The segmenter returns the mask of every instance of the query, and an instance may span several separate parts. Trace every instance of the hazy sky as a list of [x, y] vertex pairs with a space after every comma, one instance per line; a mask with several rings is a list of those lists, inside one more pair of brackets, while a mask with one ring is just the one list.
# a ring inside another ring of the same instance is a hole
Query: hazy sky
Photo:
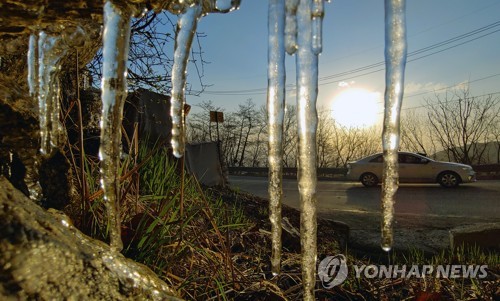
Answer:
[[[500, 4], [500, 0], [407, 0], [407, 19], [408, 53], [422, 51], [409, 57], [406, 70], [404, 108], [420, 106], [424, 97], [432, 97], [435, 93], [444, 93], [446, 88], [469, 80], [472, 96], [500, 92], [500, 30]], [[257, 105], [265, 105], [267, 81], [267, 0], [243, 0], [240, 9], [225, 15], [212, 14], [205, 17], [199, 22], [198, 31], [208, 35], [202, 41], [205, 60], [210, 62], [205, 68], [204, 83], [212, 85], [200, 96], [188, 96], [187, 102], [195, 106], [206, 99], [230, 112], [248, 99], [252, 99]], [[385, 75], [383, 65], [370, 66], [384, 61], [384, 0], [334, 0], [325, 4], [325, 14], [323, 34], [323, 51], [319, 60], [319, 76], [320, 80], [318, 106], [329, 110], [337, 95], [343, 91], [354, 88], [363, 89], [383, 101]], [[295, 84], [295, 56], [287, 56], [287, 84]], [[287, 103], [295, 104], [295, 94], [288, 92]], [[441, 46], [438, 44], [456, 37], [461, 38]], [[188, 72], [194, 74], [194, 67], [190, 64]], [[198, 89], [192, 76], [193, 89]]]

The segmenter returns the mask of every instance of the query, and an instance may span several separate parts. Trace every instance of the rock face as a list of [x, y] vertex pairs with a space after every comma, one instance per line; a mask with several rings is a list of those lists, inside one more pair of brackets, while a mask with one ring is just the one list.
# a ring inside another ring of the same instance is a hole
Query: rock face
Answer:
[[129, 259], [118, 253], [112, 252], [106, 244], [88, 237], [73, 227], [66, 216], [54, 210], [48, 212], [38, 206], [11, 185], [5, 178], [0, 175], [0, 300], [176, 300], [174, 291], [148, 268]]

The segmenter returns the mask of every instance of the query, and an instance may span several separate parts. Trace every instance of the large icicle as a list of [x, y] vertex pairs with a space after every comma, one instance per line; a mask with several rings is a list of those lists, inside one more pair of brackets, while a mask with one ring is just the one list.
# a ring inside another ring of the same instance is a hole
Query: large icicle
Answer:
[[398, 188], [398, 158], [400, 123], [400, 113], [404, 88], [404, 73], [407, 53], [405, 19], [405, 0], [385, 0], [385, 39], [386, 46], [385, 50], [386, 72], [385, 107], [382, 139], [384, 156], [384, 165], [382, 185], [381, 208], [382, 206], [381, 243], [383, 250], [388, 251], [392, 248], [393, 240], [393, 228], [395, 195]]
[[268, 11], [268, 83], [267, 106], [267, 114], [269, 130], [269, 153], [268, 157], [269, 165], [269, 214], [271, 225], [272, 248], [271, 263], [272, 273], [276, 275], [280, 273], [281, 251], [282, 244], [281, 239], [282, 230], [281, 225], [281, 209], [282, 197], [283, 141], [282, 143], [285, 97], [285, 51], [284, 46], [285, 8], [285, 0], [270, 0]]
[[127, 67], [130, 33], [130, 20], [131, 12], [119, 7], [110, 1], [107, 1], [104, 6], [103, 58], [102, 96], [101, 141], [99, 152], [101, 163], [101, 182], [104, 193], [104, 199], [107, 210], [111, 248], [120, 252], [122, 248], [121, 231], [121, 222], [119, 206], [120, 195], [119, 184], [119, 168], [121, 145], [121, 127], [123, 108], [127, 93]]
[[301, 224], [302, 276], [304, 291], [304, 300], [315, 300], [314, 293], [316, 278], [317, 236], [316, 203], [316, 161], [317, 157], [316, 148], [316, 133], [318, 120], [316, 106], [318, 86], [318, 52], [313, 50], [312, 10], [313, 6], [312, 0], [300, 0], [297, 12], [297, 26], [298, 30], [297, 41], [298, 47], [296, 57], [297, 79], [297, 104], [299, 145], [298, 150], [298, 184], [300, 200]]
[[172, 142], [173, 154], [178, 158], [183, 156], [185, 148], [185, 126], [184, 109], [185, 97], [186, 75], [187, 64], [194, 34], [196, 30], [197, 23], [202, 13], [202, 5], [194, 5], [186, 8], [179, 18], [177, 25], [174, 55], [174, 63], [172, 69], [171, 111], [172, 123]]
[[[39, 33], [38, 42], [38, 46], [35, 46], [36, 41], [36, 37], [30, 38], [30, 50], [28, 54], [29, 68], [29, 79], [30, 91], [34, 96], [38, 97], [41, 144], [40, 151], [43, 155], [47, 155], [54, 149], [59, 147], [62, 141], [63, 131], [59, 118], [60, 104], [59, 100], [60, 94], [59, 73], [61, 69], [60, 63], [68, 48], [62, 46], [62, 40], [60, 36], [49, 35], [43, 31]], [[38, 66], [34, 60], [34, 55], [38, 50]], [[37, 79], [37, 86], [35, 92], [34, 84]], [[38, 72], [34, 72], [37, 66]]]

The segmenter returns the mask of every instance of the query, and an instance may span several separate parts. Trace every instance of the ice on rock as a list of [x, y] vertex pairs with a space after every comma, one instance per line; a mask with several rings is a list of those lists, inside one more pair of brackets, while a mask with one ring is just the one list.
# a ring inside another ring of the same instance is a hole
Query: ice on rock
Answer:
[[385, 0], [385, 44], [386, 76], [385, 107], [382, 140], [383, 144], [384, 162], [381, 202], [382, 212], [381, 237], [381, 246], [383, 250], [388, 251], [392, 248], [393, 242], [393, 227], [395, 195], [398, 188], [398, 154], [400, 135], [400, 113], [404, 89], [404, 75], [407, 51], [406, 36], [405, 11], [405, 0]]
[[285, 0], [270, 0], [268, 12], [268, 83], [267, 106], [267, 115], [269, 130], [269, 139], [268, 143], [269, 151], [268, 159], [269, 165], [269, 211], [271, 226], [272, 252], [271, 259], [271, 269], [273, 274], [276, 275], [280, 273], [281, 252], [282, 245], [281, 238], [282, 231], [281, 224], [282, 185], [283, 139], [283, 127], [285, 100], [285, 59], [284, 38], [285, 16]]
[[29, 40], [28, 59], [27, 57], [28, 67], [28, 80], [29, 92], [31, 97], [36, 97], [37, 86], [38, 78], [38, 36], [35, 34], [31, 34]]
[[104, 6], [103, 58], [103, 74], [101, 86], [102, 92], [101, 140], [99, 154], [101, 162], [101, 180], [108, 217], [110, 241], [111, 248], [119, 252], [123, 247], [121, 237], [121, 222], [119, 206], [120, 194], [119, 183], [119, 163], [121, 147], [121, 127], [123, 108], [127, 93], [127, 65], [129, 46], [131, 12], [124, 9], [114, 4], [108, 0]]
[[67, 45], [63, 45], [62, 40], [60, 36], [48, 34], [42, 31], [36, 37], [31, 35], [28, 56], [28, 81], [30, 88], [30, 94], [38, 98], [40, 130], [41, 142], [40, 151], [42, 155], [48, 155], [54, 149], [58, 148], [61, 143], [63, 135], [63, 131], [61, 123], [59, 119], [60, 103], [60, 90], [59, 75], [61, 68], [61, 60], [66, 53], [68, 48]]
[[185, 98], [186, 72], [188, 60], [191, 48], [192, 41], [197, 27], [197, 23], [202, 14], [202, 5], [194, 5], [186, 8], [184, 12], [180, 15], [177, 24], [175, 44], [174, 55], [174, 61], [172, 69], [171, 111], [172, 123], [172, 138], [171, 142], [174, 156], [180, 158], [183, 156], [185, 148], [185, 121], [184, 110]]

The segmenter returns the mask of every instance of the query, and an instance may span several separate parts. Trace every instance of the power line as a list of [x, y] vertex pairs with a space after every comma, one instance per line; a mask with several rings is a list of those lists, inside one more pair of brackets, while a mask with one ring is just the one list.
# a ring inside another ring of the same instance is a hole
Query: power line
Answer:
[[[500, 26], [500, 21], [498, 21], [457, 36], [431, 45], [411, 52], [406, 56], [410, 58], [456, 42], [471, 37], [475, 37], [451, 46], [411, 59], [407, 61], [409, 63], [449, 50], [477, 40], [500, 31], [500, 29], [488, 32], [479, 36], [476, 35]], [[317, 80], [323, 81], [369, 70], [375, 68], [383, 66], [383, 67], [360, 74], [349, 77], [327, 82], [320, 83], [319, 86], [345, 81], [385, 70], [385, 61], [375, 63], [343, 72], [322, 77]], [[254, 88], [256, 89], [238, 90], [203, 91], [203, 94], [212, 95], [239, 96], [250, 95], [261, 95], [267, 93], [267, 88]], [[291, 91], [295, 89], [295, 85], [290, 83], [287, 87], [287, 91]], [[192, 91], [198, 93], [202, 91]]]
[[[456, 87], [464, 83], [465, 82], [461, 82], [453, 85], [438, 89], [430, 90], [414, 94], [408, 96], [404, 95], [404, 99], [405, 99], [426, 94], [433, 92], [441, 91], [443, 90], [447, 90], [451, 88]], [[472, 83], [477, 82], [488, 79], [498, 76], [500, 76], [500, 72], [496, 74], [492, 75], [470, 81], [467, 81], [467, 84], [471, 84]], [[383, 99], [382, 101], [378, 101], [377, 104], [382, 104], [384, 103]]]
[[[401, 108], [401, 111], [403, 111], [415, 109], [415, 110], [418, 109], [426, 107], [432, 107], [439, 104], [435, 103], [437, 104], [428, 104], [410, 107], [407, 107]], [[480, 95], [467, 97], [466, 99], [476, 98], [495, 95], [500, 94], [500, 90], [496, 92], [488, 93]], [[461, 100], [460, 98], [456, 99], [453, 99], [445, 102], [445, 103], [454, 102]], [[383, 112], [379, 112], [379, 114], [383, 114]]]
[[[405, 94], [404, 99], [409, 98], [426, 94], [433, 92], [441, 91], [443, 90], [447, 90], [451, 88], [456, 87], [464, 83], [458, 83], [453, 85], [442, 88], [432, 90], [428, 90], [423, 92], [415, 93], [417, 94], [413, 94], [406, 96]], [[500, 73], [496, 73], [498, 74], [491, 75], [481, 78], [470, 81], [467, 81], [467, 84], [471, 84], [472, 83], [477, 82], [495, 77], [500, 76]]]
[[[500, 21], [498, 21], [493, 23], [449, 39], [441, 42], [436, 43], [431, 45], [411, 52], [407, 54], [407, 58], [409, 58], [425, 52], [430, 51], [443, 46], [453, 43], [474, 35], [478, 34], [496, 27], [500, 26]], [[356, 73], [374, 68], [381, 66], [384, 66], [384, 68], [378, 70], [385, 70], [385, 61], [380, 61], [380, 62], [337, 74], [326, 76], [319, 79], [320, 81], [338, 77], [345, 75]], [[426, 56], [424, 56], [407, 61], [409, 62], [417, 60]], [[500, 30], [495, 31], [479, 37], [480, 38], [493, 33], [494, 33]], [[469, 42], [470, 41], [466, 41], [456, 45], [459, 46]], [[432, 55], [440, 52], [434, 52], [427, 55], [427, 56]], [[447, 50], [455, 47], [450, 47], [443, 50]]]

